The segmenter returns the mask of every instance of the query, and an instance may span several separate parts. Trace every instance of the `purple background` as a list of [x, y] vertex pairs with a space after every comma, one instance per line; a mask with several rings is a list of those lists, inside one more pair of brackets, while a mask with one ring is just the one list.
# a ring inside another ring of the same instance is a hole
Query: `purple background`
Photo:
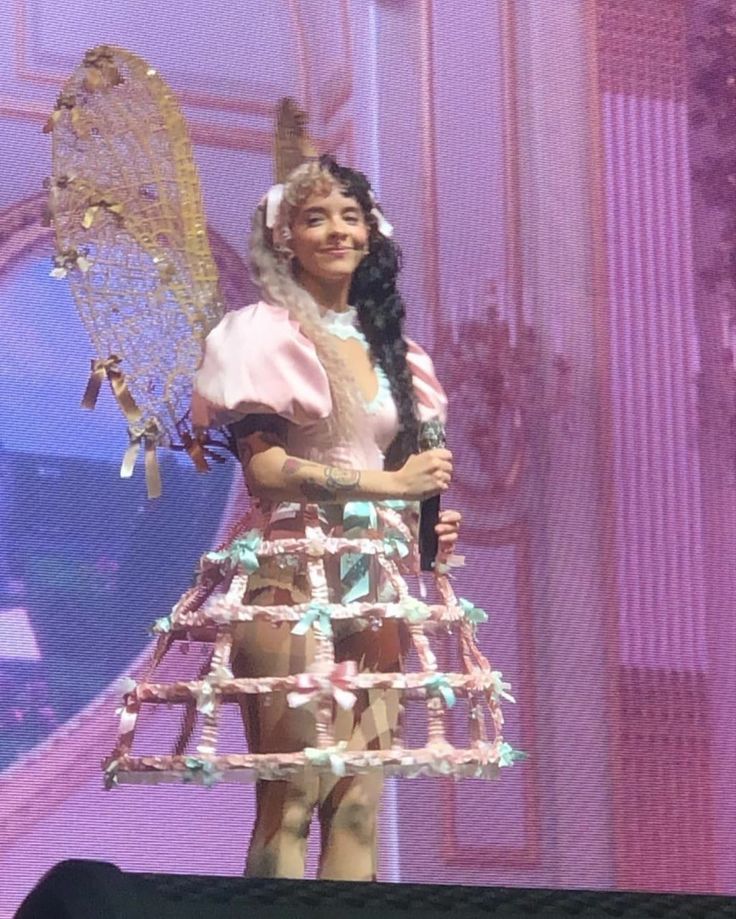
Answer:
[[[722, 292], [703, 287], [700, 271], [717, 240], [717, 222], [691, 181], [691, 168], [714, 143], [688, 127], [690, 54], [706, 2], [493, 0], [483, 4], [366, 0], [218, 3], [101, 4], [1, 0], [0, 52], [0, 915], [7, 917], [44, 870], [66, 856], [108, 859], [130, 870], [239, 874], [253, 813], [252, 788], [129, 787], [103, 793], [97, 764], [114, 742], [118, 682], [147, 650], [146, 628], [186, 587], [197, 555], [214, 542], [228, 514], [234, 466], [206, 479], [170, 458], [163, 501], [147, 505], [141, 478], [122, 484], [116, 476], [125, 433], [107, 396], [91, 415], [77, 409], [92, 355], [66, 285], [48, 279], [51, 238], [38, 224], [41, 180], [49, 173], [50, 142], [39, 133], [65, 77], [95, 43], [116, 43], [147, 57], [177, 91], [191, 128], [215, 250], [229, 288], [248, 303], [242, 260], [249, 213], [271, 181], [270, 116], [279, 96], [293, 94], [312, 112], [314, 129], [326, 147], [369, 173], [403, 248], [411, 331], [431, 352], [451, 397], [451, 439], [459, 464], [453, 503], [466, 514], [460, 591], [492, 613], [482, 641], [491, 661], [513, 684], [519, 704], [507, 711], [507, 738], [532, 756], [493, 785], [445, 780], [388, 783], [382, 822], [382, 879], [455, 883], [736, 892], [734, 549], [736, 541], [731, 334]], [[512, 372], [494, 314], [525, 342], [523, 374]], [[517, 445], [524, 462], [517, 482], [496, 491]], [[523, 437], [515, 443], [510, 418], [521, 416]], [[505, 403], [496, 398], [499, 374], [508, 382]]]

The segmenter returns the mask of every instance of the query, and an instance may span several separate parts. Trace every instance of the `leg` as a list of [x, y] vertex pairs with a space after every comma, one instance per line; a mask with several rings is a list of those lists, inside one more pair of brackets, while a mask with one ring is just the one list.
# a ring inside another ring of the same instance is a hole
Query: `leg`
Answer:
[[[322, 777], [320, 792], [321, 854], [319, 872], [320, 878], [336, 880], [375, 880], [377, 866], [377, 817], [384, 778], [379, 771], [337, 779]], [[392, 690], [369, 690], [358, 694], [358, 701], [352, 711], [336, 713], [335, 738], [347, 740], [349, 749], [386, 749], [391, 746], [399, 715], [399, 694]], [[400, 633], [398, 623], [389, 621], [377, 632], [354, 633], [336, 645], [337, 660], [353, 659], [357, 661], [361, 670], [396, 671], [400, 669]]]
[[[246, 874], [250, 876], [299, 878], [303, 876], [309, 828], [313, 811], [317, 803], [319, 790], [319, 779], [315, 776], [287, 781], [260, 781], [256, 783], [256, 817], [246, 863]], [[237, 628], [233, 672], [238, 676], [276, 676], [303, 671], [313, 656], [313, 641], [310, 635], [300, 637], [292, 635], [288, 623], [275, 627], [269, 623], [256, 621]], [[314, 716], [308, 705], [295, 710], [289, 707], [284, 693], [265, 696], [249, 696], [242, 701], [241, 707], [249, 748], [253, 752], [293, 752], [315, 743]]]

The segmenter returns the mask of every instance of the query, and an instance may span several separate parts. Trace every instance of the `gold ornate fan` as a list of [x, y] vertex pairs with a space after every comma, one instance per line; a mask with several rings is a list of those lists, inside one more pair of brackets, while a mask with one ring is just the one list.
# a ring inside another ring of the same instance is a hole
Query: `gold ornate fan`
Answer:
[[148, 496], [157, 496], [161, 491], [155, 455], [156, 446], [185, 446], [200, 469], [206, 467], [202, 447], [192, 440], [187, 420], [193, 375], [200, 361], [203, 338], [223, 314], [217, 271], [208, 241], [199, 181], [183, 116], [167, 84], [144, 60], [120, 48], [101, 46], [87, 53], [64, 87], [45, 130], [53, 132], [50, 214], [56, 236], [55, 277], [68, 277], [80, 316], [97, 352], [83, 404], [93, 408], [102, 381], [107, 377], [129, 425], [130, 444], [120, 474], [130, 476], [139, 447], [145, 446]]
[[[103, 381], [107, 379], [128, 425], [130, 443], [121, 468], [122, 477], [131, 476], [139, 450], [144, 447], [148, 497], [160, 496], [161, 485], [156, 456], [156, 447], [186, 448], [199, 470], [206, 470], [205, 444], [193, 436], [188, 419], [193, 376], [200, 362], [204, 338], [224, 313], [216, 267], [208, 241], [199, 180], [185, 121], [171, 90], [153, 67], [124, 49], [104, 45], [91, 50], [66, 82], [44, 130], [52, 133], [52, 175], [49, 181], [49, 213], [57, 240], [52, 276], [68, 278], [80, 316], [97, 353], [81, 405], [93, 409]], [[317, 152], [307, 134], [307, 115], [289, 98], [278, 104], [274, 142], [274, 165], [278, 182]]]

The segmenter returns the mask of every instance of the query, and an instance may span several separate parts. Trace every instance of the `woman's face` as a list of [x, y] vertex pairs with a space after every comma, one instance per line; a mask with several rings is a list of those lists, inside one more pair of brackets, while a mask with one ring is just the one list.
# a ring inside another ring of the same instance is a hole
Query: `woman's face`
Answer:
[[320, 280], [329, 281], [343, 280], [352, 276], [367, 251], [369, 231], [362, 209], [355, 199], [346, 195], [339, 187], [335, 187], [327, 194], [321, 191], [311, 194], [298, 209], [292, 220], [290, 246], [302, 271]]

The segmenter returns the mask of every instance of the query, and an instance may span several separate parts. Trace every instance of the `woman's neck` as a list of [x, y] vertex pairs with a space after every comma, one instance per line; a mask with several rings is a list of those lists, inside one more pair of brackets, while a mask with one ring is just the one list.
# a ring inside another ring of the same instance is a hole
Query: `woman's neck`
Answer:
[[323, 314], [328, 311], [339, 312], [345, 312], [349, 309], [348, 297], [352, 276], [335, 281], [330, 281], [302, 273], [298, 278], [298, 283], [311, 294]]

